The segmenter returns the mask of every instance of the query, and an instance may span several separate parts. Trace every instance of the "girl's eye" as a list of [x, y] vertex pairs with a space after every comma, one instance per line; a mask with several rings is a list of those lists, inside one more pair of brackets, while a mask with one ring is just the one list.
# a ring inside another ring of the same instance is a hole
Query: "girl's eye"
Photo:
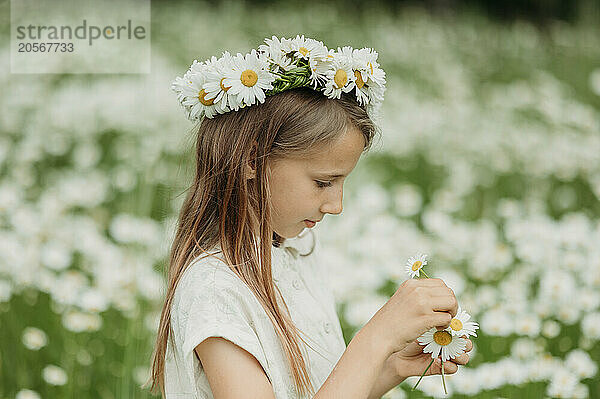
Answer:
[[331, 182], [323, 182], [315, 180], [317, 187], [321, 188], [330, 187], [332, 185]]

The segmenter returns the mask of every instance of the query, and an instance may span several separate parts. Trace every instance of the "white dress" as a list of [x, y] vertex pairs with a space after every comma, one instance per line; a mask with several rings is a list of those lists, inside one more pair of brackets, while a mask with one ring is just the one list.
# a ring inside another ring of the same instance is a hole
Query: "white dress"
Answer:
[[[220, 260], [210, 256], [192, 263], [186, 271], [176, 289], [171, 314], [175, 346], [167, 345], [165, 372], [166, 399], [197, 398], [213, 398], [207, 378], [194, 351], [195, 347], [208, 337], [223, 337], [249, 352], [259, 361], [271, 383], [277, 399], [298, 398], [295, 393], [291, 370], [272, 324], [259, 302], [244, 283]], [[272, 247], [272, 270], [274, 281], [285, 300], [295, 325], [308, 335], [308, 341], [312, 349], [299, 341], [316, 392], [326, 379], [346, 348], [332, 295], [326, 283], [326, 265], [319, 263], [319, 244], [313, 231], [306, 229], [299, 236], [285, 241], [280, 248]], [[300, 255], [310, 252], [314, 239], [317, 245], [312, 254], [304, 257]]]

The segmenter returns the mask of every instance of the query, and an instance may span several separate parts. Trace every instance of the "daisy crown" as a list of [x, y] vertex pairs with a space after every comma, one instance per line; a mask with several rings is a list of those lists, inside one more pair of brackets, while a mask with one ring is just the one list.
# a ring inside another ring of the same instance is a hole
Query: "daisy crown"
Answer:
[[171, 86], [190, 121], [195, 122], [205, 117], [212, 118], [216, 115], [238, 110], [245, 107], [264, 102], [266, 97], [299, 87], [309, 87], [332, 99], [339, 99], [342, 93], [354, 93], [359, 104], [365, 106], [370, 116], [374, 116], [378, 113], [384, 97], [386, 78], [385, 73], [377, 61], [378, 53], [370, 48], [354, 49], [348, 46], [335, 50], [329, 49], [320, 41], [298, 35], [292, 39], [272, 37], [246, 55], [239, 53], [235, 56], [225, 51], [219, 59], [214, 56], [202, 63], [195, 60], [184, 75], [175, 79]]

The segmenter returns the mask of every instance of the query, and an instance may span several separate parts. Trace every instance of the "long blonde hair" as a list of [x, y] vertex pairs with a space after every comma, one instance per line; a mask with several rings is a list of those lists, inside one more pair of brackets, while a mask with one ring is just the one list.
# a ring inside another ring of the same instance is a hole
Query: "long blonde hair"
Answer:
[[[321, 93], [307, 88], [298, 88], [267, 97], [264, 103], [202, 120], [197, 131], [196, 160], [196, 173], [180, 212], [167, 273], [167, 291], [161, 315], [156, 342], [152, 357], [151, 390], [154, 394], [158, 385], [164, 398], [164, 380], [165, 358], [168, 338], [173, 348], [173, 335], [171, 325], [171, 308], [176, 287], [184, 272], [193, 260], [218, 244], [230, 268], [249, 288], [258, 299], [272, 323], [289, 363], [297, 392], [301, 395], [314, 391], [298, 341], [300, 331], [291, 320], [286, 303], [282, 301], [285, 311], [280, 308], [276, 299], [277, 288], [273, 282], [271, 271], [271, 245], [279, 246], [285, 239], [273, 231], [269, 222], [271, 218], [270, 186], [267, 173], [269, 161], [291, 155], [301, 156], [331, 143], [344, 132], [354, 127], [364, 135], [366, 145], [363, 151], [368, 151], [377, 129], [362, 106], [358, 104], [353, 94], [343, 93], [341, 99], [329, 99]], [[257, 177], [247, 181], [244, 165], [253, 165]]]

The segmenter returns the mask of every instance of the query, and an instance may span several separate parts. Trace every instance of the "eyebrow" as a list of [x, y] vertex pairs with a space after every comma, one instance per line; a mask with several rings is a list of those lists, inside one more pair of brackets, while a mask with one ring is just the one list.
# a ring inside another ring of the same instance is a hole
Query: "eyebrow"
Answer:
[[322, 172], [317, 172], [317, 174], [324, 177], [331, 178], [345, 177], [345, 175], [341, 174], [330, 174]]

